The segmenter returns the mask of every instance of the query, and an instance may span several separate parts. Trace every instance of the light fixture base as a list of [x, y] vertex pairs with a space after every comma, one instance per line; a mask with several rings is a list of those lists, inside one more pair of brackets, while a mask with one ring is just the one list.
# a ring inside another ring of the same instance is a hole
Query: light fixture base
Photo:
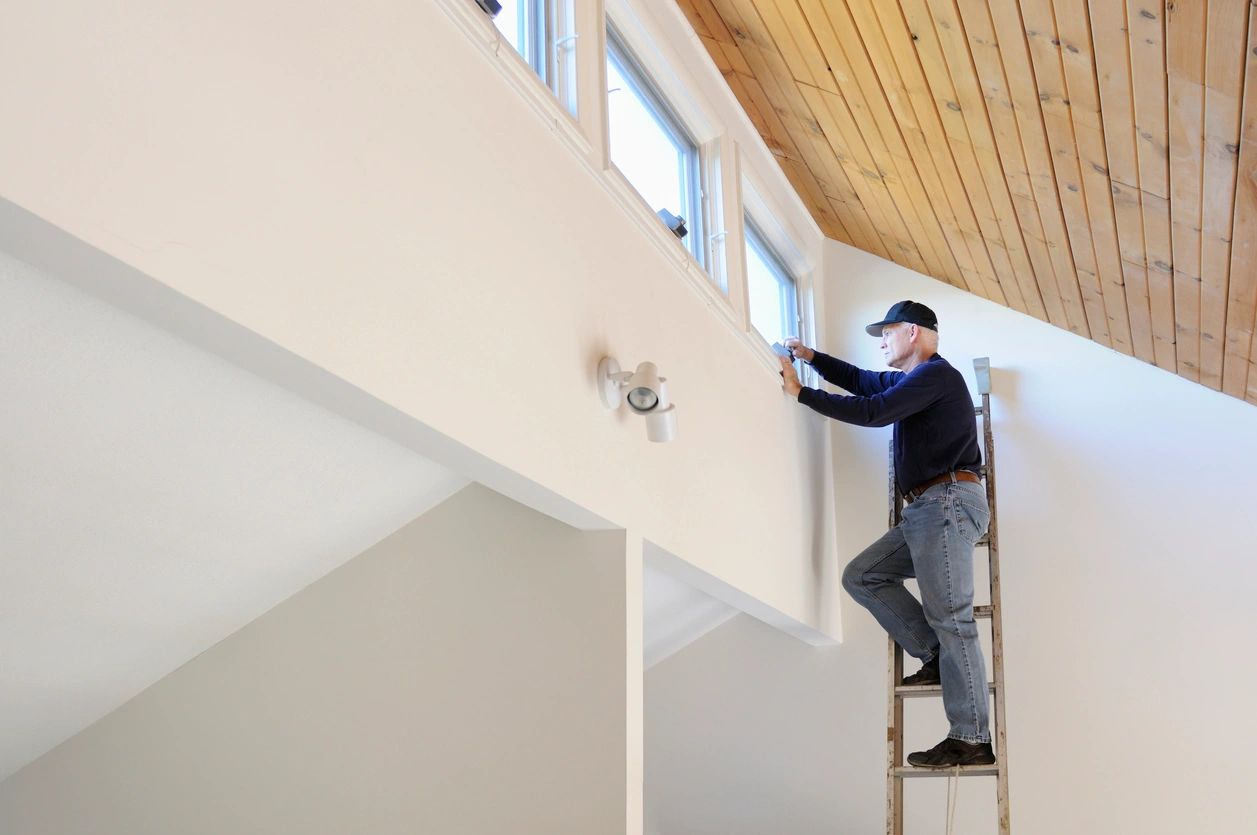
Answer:
[[605, 407], [609, 410], [617, 410], [620, 404], [621, 392], [621, 384], [615, 375], [622, 373], [620, 366], [615, 358], [605, 357], [599, 363], [597, 375], [601, 399]]

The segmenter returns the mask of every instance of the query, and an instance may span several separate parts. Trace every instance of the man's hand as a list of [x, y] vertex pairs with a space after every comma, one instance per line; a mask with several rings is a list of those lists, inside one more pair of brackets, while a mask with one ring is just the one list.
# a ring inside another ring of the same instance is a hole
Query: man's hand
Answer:
[[803, 388], [790, 361], [783, 357], [779, 357], [782, 369], [783, 385], [783, 389], [787, 394], [796, 399]]
[[810, 362], [814, 359], [815, 353], [813, 349], [803, 345], [800, 339], [796, 337], [787, 337], [783, 343], [784, 347], [791, 351], [792, 355], [805, 361]]

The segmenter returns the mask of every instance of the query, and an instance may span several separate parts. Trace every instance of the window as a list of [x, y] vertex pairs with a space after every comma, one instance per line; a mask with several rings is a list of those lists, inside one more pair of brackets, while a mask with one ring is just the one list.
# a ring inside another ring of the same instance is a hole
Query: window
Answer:
[[549, 69], [546, 59], [546, 37], [547, 27], [545, 3], [534, 0], [502, 0], [502, 9], [494, 19], [495, 26], [543, 80], [548, 82]]
[[612, 162], [657, 213], [664, 211], [683, 219], [687, 233], [681, 242], [702, 266], [707, 266], [701, 184], [701, 161], [698, 146], [632, 55], [614, 28], [609, 28], [607, 59], [609, 143]]
[[555, 37], [557, 32], [569, 30], [573, 21], [569, 4], [560, 0], [500, 0], [502, 9], [493, 19], [495, 27], [533, 69], [546, 85], [552, 89], [572, 114], [576, 115], [574, 33]]
[[750, 321], [755, 330], [769, 342], [780, 342], [789, 336], [801, 336], [796, 284], [778, 257], [767, 244], [764, 237], [748, 216], [745, 224], [747, 285]]

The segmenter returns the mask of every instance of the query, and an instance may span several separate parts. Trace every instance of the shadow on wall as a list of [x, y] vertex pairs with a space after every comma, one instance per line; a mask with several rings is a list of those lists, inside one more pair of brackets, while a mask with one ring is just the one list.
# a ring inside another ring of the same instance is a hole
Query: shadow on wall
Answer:
[[[839, 570], [835, 563], [833, 543], [835, 527], [832, 516], [832, 488], [809, 493], [804, 516], [805, 524], [810, 524], [811, 559], [810, 564], [815, 581], [812, 585], [815, 590], [814, 606], [820, 624], [835, 623], [841, 610], [837, 583], [829, 581]], [[833, 465], [829, 455], [809, 455], [803, 465], [810, 485], [828, 485], [833, 482], [825, 470]], [[828, 428], [822, 420], [808, 416], [809, 424], [807, 429], [808, 449], [826, 450], [824, 442]]]
[[[1016, 414], [1019, 405], [1018, 390], [1020, 378], [1020, 373], [1015, 370], [993, 366], [991, 368], [991, 381], [993, 410], [997, 405], [1011, 414]], [[966, 373], [966, 379], [973, 379], [973, 370], [971, 366]]]

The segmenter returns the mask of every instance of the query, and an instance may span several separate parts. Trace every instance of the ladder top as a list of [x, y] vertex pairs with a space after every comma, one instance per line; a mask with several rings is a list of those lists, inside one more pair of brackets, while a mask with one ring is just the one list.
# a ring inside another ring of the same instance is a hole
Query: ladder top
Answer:
[[983, 357], [974, 359], [974, 367], [978, 390], [980, 394], [991, 394], [990, 362], [989, 357]]

